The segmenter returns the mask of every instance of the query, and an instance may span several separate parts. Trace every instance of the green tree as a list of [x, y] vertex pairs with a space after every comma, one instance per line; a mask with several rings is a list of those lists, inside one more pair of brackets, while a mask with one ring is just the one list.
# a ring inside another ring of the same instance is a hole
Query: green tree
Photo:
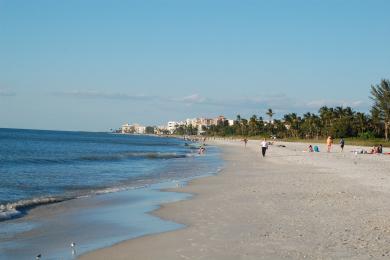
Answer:
[[380, 116], [380, 112], [376, 107], [372, 107], [370, 111], [371, 115], [370, 122], [370, 130], [371, 128], [375, 135], [376, 136], [382, 136], [383, 132], [383, 126], [381, 122]]
[[258, 134], [258, 130], [257, 117], [258, 116], [254, 115], [249, 119], [248, 126], [248, 135], [250, 136], [254, 136]]
[[380, 84], [371, 86], [371, 98], [373, 101], [373, 108], [379, 112], [378, 114], [378, 118], [383, 125], [384, 125], [384, 130], [385, 140], [388, 141], [389, 139], [388, 134], [390, 126], [390, 81], [388, 80], [383, 79]]
[[301, 129], [304, 133], [304, 137], [308, 138], [312, 138], [316, 137], [318, 139], [321, 133], [321, 122], [320, 118], [316, 115], [309, 112], [303, 115], [303, 121], [301, 125]]
[[269, 117], [269, 122], [271, 125], [273, 117], [275, 114], [271, 108], [269, 108], [266, 113]]
[[145, 133], [148, 134], [154, 134], [155, 128], [156, 127], [151, 126], [147, 126], [145, 129]]
[[288, 132], [291, 137], [295, 137], [295, 138], [299, 137], [300, 133], [300, 129], [301, 119], [296, 113], [292, 113], [290, 114], [286, 114], [284, 117], [284, 121], [287, 128]]

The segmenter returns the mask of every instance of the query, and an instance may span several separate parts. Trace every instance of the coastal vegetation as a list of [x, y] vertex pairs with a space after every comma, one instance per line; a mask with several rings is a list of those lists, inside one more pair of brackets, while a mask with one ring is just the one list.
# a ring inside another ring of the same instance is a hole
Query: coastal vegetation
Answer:
[[[377, 85], [371, 86], [371, 95], [370, 97], [373, 102], [372, 107], [369, 113], [359, 112], [350, 107], [344, 107], [340, 106], [332, 107], [324, 106], [319, 109], [317, 113], [307, 112], [300, 116], [296, 113], [289, 113], [284, 115], [278, 119], [274, 118], [275, 114], [271, 108], [266, 111], [267, 120], [260, 116], [254, 115], [247, 119], [237, 115], [233, 125], [229, 125], [228, 121], [222, 121], [217, 124], [202, 129], [203, 134], [210, 136], [237, 137], [249, 137], [253, 138], [270, 137], [270, 136], [289, 140], [318, 140], [330, 136], [337, 138], [346, 138], [355, 142], [369, 140], [377, 142], [389, 140], [390, 119], [390, 81], [384, 79]], [[175, 134], [182, 134], [191, 135], [196, 134], [198, 129], [191, 126], [181, 126], [176, 130]]]

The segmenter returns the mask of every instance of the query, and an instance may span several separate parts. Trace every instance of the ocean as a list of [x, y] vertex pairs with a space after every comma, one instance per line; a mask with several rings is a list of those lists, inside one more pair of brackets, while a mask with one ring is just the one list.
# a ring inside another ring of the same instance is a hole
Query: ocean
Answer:
[[[167, 187], [198, 176], [214, 174], [221, 168], [222, 162], [217, 147], [208, 146], [205, 155], [198, 155], [199, 144], [176, 138], [135, 135], [126, 135], [106, 133], [51, 131], [11, 129], [0, 129], [0, 253], [4, 253], [11, 259], [31, 258], [32, 253], [39, 250], [39, 240], [30, 234], [38, 233], [43, 242], [46, 233], [38, 229], [48, 224], [41, 209], [39, 219], [29, 215], [32, 209], [65, 203], [68, 209], [58, 211], [68, 214], [67, 220], [72, 219], [70, 226], [80, 224], [81, 216], [86, 214], [86, 208], [93, 208], [96, 216], [101, 217], [97, 212], [103, 207], [89, 205], [85, 207], [84, 202], [99, 205], [105, 200], [126, 201], [125, 205], [130, 209], [126, 214], [138, 214], [135, 219], [144, 221], [144, 228], [137, 223], [136, 232], [130, 228], [135, 226], [128, 218], [115, 219], [115, 225], [129, 226], [128, 233], [121, 230], [112, 234], [114, 238], [96, 233], [95, 239], [90, 233], [79, 251], [84, 252], [141, 235], [169, 230], [180, 227], [172, 223], [165, 223], [161, 220], [145, 221], [150, 217], [145, 214], [164, 202], [186, 198], [183, 194], [169, 194], [158, 191], [162, 187]], [[75, 255], [64, 255], [64, 244], [57, 248], [56, 244], [45, 246], [49, 256], [70, 259]], [[106, 224], [114, 218], [112, 214], [102, 221]], [[46, 244], [53, 241], [53, 235], [48, 234]], [[30, 246], [32, 250], [18, 251], [20, 247], [27, 248]], [[94, 219], [89, 211], [88, 218]], [[110, 203], [105, 203], [106, 207], [110, 207]], [[82, 234], [76, 235], [81, 240]], [[120, 207], [115, 210], [124, 210]]]

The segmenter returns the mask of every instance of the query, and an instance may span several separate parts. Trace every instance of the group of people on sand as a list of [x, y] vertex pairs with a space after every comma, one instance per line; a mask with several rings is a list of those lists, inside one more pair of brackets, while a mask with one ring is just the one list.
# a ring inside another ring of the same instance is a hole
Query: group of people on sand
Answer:
[[[329, 135], [326, 141], [327, 151], [329, 153], [330, 153], [334, 142], [332, 137], [330, 136]], [[309, 145], [308, 150], [310, 152], [320, 152], [319, 147], [317, 145], [311, 146], [313, 145]], [[345, 143], [344, 139], [342, 138], [341, 138], [339, 143], [341, 148], [341, 151], [343, 151]]]
[[[381, 143], [380, 145], [376, 146], [373, 147], [370, 152], [365, 151], [363, 149], [359, 149], [363, 151], [359, 153], [375, 154], [383, 154], [383, 147]], [[269, 142], [264, 138], [261, 143], [261, 152], [263, 157], [265, 157], [269, 144], [272, 144], [272, 142]], [[332, 136], [328, 136], [326, 142], [327, 152], [330, 153], [332, 149], [333, 143], [334, 145], [334, 140]], [[309, 153], [310, 152], [320, 152], [319, 146], [315, 145], [313, 146], [310, 144], [308, 148]], [[341, 150], [341, 152], [343, 152], [345, 144], [345, 140], [342, 138], [340, 138], [339, 143]], [[249, 139], [245, 138], [241, 140], [244, 142], [245, 147], [247, 146], [248, 140]], [[284, 145], [280, 145], [280, 147], [285, 147]], [[352, 151], [354, 153], [356, 149]], [[390, 153], [384, 153], [386, 154], [390, 154]]]
[[[332, 137], [330, 136], [329, 135], [326, 141], [327, 148], [327, 152], [330, 153], [334, 142]], [[309, 152], [319, 152], [319, 148], [316, 144], [314, 147], [311, 145], [309, 145]], [[343, 151], [345, 144], [345, 142], [343, 138], [341, 138], [339, 142], [340, 146], [342, 152]]]
[[309, 152], [319, 152], [319, 148], [316, 144], [314, 147], [311, 145], [310, 144], [308, 148]]

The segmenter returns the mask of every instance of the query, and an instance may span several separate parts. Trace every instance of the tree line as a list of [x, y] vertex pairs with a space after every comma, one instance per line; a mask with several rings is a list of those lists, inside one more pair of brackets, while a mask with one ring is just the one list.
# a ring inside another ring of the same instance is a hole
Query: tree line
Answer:
[[[383, 79], [380, 84], [371, 86], [371, 94], [370, 98], [373, 102], [371, 109], [368, 113], [357, 112], [350, 107], [332, 107], [324, 106], [319, 109], [317, 114], [308, 112], [301, 116], [295, 113], [289, 113], [284, 115], [279, 119], [274, 119], [275, 114], [271, 108], [266, 111], [267, 118], [263, 120], [263, 117], [254, 115], [248, 119], [242, 117], [238, 114], [233, 125], [229, 125], [227, 121], [221, 122], [217, 125], [213, 125], [208, 127], [203, 127], [203, 133], [209, 136], [245, 136], [249, 137], [262, 136], [275, 136], [279, 138], [296, 138], [317, 139], [329, 136], [336, 138], [357, 137], [366, 139], [375, 138], [384, 138], [389, 141], [390, 117], [390, 81]], [[191, 126], [183, 126], [177, 129], [176, 134], [197, 134], [197, 129]]]

